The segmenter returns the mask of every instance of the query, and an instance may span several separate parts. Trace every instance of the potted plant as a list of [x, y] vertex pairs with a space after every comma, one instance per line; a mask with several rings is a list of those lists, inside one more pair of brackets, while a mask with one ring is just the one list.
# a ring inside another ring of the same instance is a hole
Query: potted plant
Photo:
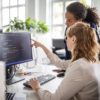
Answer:
[[18, 19], [18, 18], [15, 17], [14, 20], [11, 20], [9, 25], [6, 30], [6, 32], [15, 31], [24, 30], [24, 22], [23, 21]]
[[26, 19], [25, 22], [26, 30], [28, 31], [35, 30], [37, 26], [36, 23], [37, 25], [36, 20], [32, 19], [30, 17]]
[[40, 20], [41, 21], [37, 21], [37, 27], [36, 32], [43, 33], [47, 33], [48, 31], [48, 26], [44, 23], [46, 22], [44, 22]]
[[15, 17], [14, 20], [11, 20], [9, 25], [6, 30], [7, 32], [16, 31], [21, 31], [19, 30], [23, 31], [21, 30], [25, 31], [29, 31], [32, 32], [32, 31], [36, 33], [47, 33], [48, 31], [48, 27], [45, 22], [39, 20], [39, 21], [36, 20], [29, 17], [24, 21], [21, 20]]

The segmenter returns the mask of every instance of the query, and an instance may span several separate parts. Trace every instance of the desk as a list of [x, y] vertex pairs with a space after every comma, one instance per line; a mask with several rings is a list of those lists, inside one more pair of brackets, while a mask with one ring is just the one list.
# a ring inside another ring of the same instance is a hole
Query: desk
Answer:
[[[39, 65], [35, 66], [35, 68], [31, 68], [30, 70], [29, 68], [26, 70], [33, 72], [33, 74], [31, 75], [22, 76], [26, 79], [24, 80], [14, 84], [10, 85], [7, 86], [7, 91], [9, 92], [22, 93], [26, 94], [27, 98], [27, 100], [39, 100], [37, 96], [34, 91], [33, 91], [30, 89], [24, 87], [23, 85], [24, 81], [25, 83], [27, 79], [28, 80], [33, 77], [36, 77], [40, 75], [47, 74], [49, 73], [50, 74], [56, 75], [57, 73], [51, 71], [56, 68], [54, 65]], [[48, 90], [53, 93], [54, 91], [55, 93], [55, 91], [61, 82], [63, 78], [57, 78], [56, 76], [56, 78], [48, 82], [41, 86], [42, 88]]]

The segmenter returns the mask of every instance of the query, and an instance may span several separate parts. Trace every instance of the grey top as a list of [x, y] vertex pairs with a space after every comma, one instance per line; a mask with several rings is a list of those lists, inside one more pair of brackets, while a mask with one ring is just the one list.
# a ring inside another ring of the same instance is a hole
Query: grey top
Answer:
[[55, 54], [48, 52], [47, 56], [48, 56], [52, 63], [56, 65], [57, 67], [61, 68], [66, 69], [66, 73], [65, 76], [57, 90], [56, 89], [55, 93], [50, 93], [49, 91], [41, 89], [38, 90], [38, 95], [40, 99], [41, 100], [99, 100], [98, 87], [97, 80], [95, 76], [94, 66], [95, 67], [100, 65], [97, 63], [92, 63], [88, 62], [85, 58], [81, 58], [73, 62], [70, 61], [72, 60], [69, 60], [65, 61], [58, 58]]

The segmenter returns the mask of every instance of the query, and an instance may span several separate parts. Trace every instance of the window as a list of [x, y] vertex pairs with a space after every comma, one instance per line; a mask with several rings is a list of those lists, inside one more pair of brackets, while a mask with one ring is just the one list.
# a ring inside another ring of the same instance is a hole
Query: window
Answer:
[[10, 11], [10, 19], [14, 19], [14, 17], [17, 17], [17, 8], [15, 7], [13, 8], [11, 8]]
[[64, 37], [65, 25], [65, 17], [64, 19], [65, 15], [64, 17], [65, 9], [67, 6], [68, 5], [71, 3], [77, 1], [75, 0], [68, 0], [70, 1], [66, 0], [53, 0], [52, 3], [52, 26], [51, 24], [52, 28], [51, 27], [52, 31], [52, 34], [53, 32], [52, 37], [55, 38], [63, 38]]
[[10, 6], [14, 6], [17, 5], [17, 0], [10, 0]]
[[25, 20], [25, 0], [0, 0], [2, 1], [1, 6], [1, 10], [2, 24], [3, 28], [4, 27], [8, 25], [9, 25], [10, 19], [14, 19], [14, 17], [17, 17], [21, 19], [21, 20]]
[[62, 17], [63, 13], [63, 2], [56, 2], [58, 3], [53, 3], [53, 24], [63, 24], [63, 15]]
[[80, 2], [87, 6], [91, 7], [92, 1], [93, 0], [80, 0]]
[[[19, 19], [23, 20], [24, 18], [25, 20], [25, 7], [19, 7], [18, 11], [19, 9], [19, 14], [18, 12], [19, 16]], [[22, 12], [23, 12], [23, 13], [22, 14]]]
[[9, 0], [2, 0], [2, 7], [6, 7], [9, 6]]
[[9, 24], [9, 9], [3, 9], [2, 12], [3, 21], [3, 25], [5, 25]]

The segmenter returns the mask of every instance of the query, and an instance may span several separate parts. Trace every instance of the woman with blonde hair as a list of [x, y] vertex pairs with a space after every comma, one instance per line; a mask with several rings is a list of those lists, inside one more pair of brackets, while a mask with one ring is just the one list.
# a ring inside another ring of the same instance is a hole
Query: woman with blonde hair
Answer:
[[[52, 93], [46, 90], [41, 89], [38, 80], [34, 79], [32, 79], [29, 81], [29, 85], [31, 86], [33, 90], [35, 90], [41, 100], [97, 100], [99, 99], [98, 90], [98, 84], [95, 76], [94, 69], [97, 66], [99, 66], [98, 59], [98, 55], [100, 47], [99, 46], [95, 32], [88, 24], [82, 22], [78, 22], [76, 23], [67, 29], [66, 36], [65, 40], [67, 44], [68, 50], [70, 50], [72, 55], [72, 59], [70, 60], [62, 60], [58, 58], [55, 54], [51, 53], [44, 45], [36, 41], [35, 40], [33, 45], [37, 47], [41, 47], [47, 55], [49, 59], [50, 59], [52, 63], [61, 68], [66, 69], [66, 72], [64, 77], [60, 85], [56, 91], [54, 92], [56, 93]], [[59, 64], [57, 63], [58, 61], [59, 60]]]

